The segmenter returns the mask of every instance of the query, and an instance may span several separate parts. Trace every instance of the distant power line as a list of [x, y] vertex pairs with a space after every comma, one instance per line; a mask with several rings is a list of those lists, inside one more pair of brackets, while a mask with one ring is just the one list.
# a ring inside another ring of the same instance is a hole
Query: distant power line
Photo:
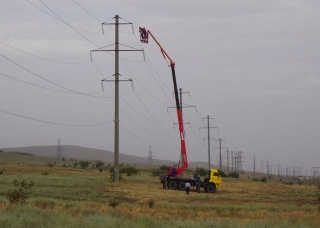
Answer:
[[35, 119], [35, 118], [28, 117], [18, 114], [17, 114], [3, 110], [0, 109], [0, 112], [6, 113], [12, 115], [27, 119], [35, 121], [49, 124], [65, 126], [74, 127], [89, 127], [105, 125], [113, 122], [114, 121], [105, 122], [107, 123], [91, 124], [84, 125], [76, 124], [69, 124], [57, 123], [44, 120]]
[[89, 63], [92, 61], [76, 62], [65, 62], [61, 61], [53, 60], [46, 58], [35, 55], [22, 50], [7, 44], [1, 41], [0, 42], [0, 43], [18, 51], [23, 53], [34, 57], [37, 58], [48, 61], [57, 63], [66, 64], [82, 64]]

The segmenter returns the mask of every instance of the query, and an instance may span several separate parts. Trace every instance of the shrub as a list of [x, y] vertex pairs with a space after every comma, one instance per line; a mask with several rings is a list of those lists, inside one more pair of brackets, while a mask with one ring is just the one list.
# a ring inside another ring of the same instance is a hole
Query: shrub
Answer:
[[164, 174], [162, 170], [158, 169], [153, 169], [151, 173], [153, 177], [162, 175], [163, 174]]
[[23, 180], [20, 182], [16, 180], [14, 180], [13, 183], [14, 186], [20, 186], [19, 189], [13, 190], [8, 190], [6, 197], [9, 201], [9, 203], [13, 204], [18, 203], [25, 203], [25, 200], [28, 198], [26, 193], [25, 193], [23, 189], [28, 189], [35, 185], [34, 184], [32, 180], [28, 183], [24, 180]]
[[227, 174], [223, 171], [219, 171], [221, 177], [227, 177]]
[[96, 165], [95, 163], [96, 168], [102, 168], [103, 167], [105, 163], [101, 161], [96, 161]]
[[20, 190], [9, 190], [6, 195], [6, 198], [10, 201], [8, 202], [12, 204], [19, 203], [25, 203], [25, 200], [28, 198], [25, 192], [20, 188], [18, 189]]
[[267, 182], [267, 178], [265, 177], [263, 177], [259, 180], [262, 182]]
[[160, 170], [165, 173], [169, 170], [169, 166], [165, 165], [163, 165], [159, 167]]
[[[109, 166], [109, 170], [108, 170], [110, 174], [110, 176], [109, 180], [113, 182], [114, 180], [114, 167], [113, 166]], [[120, 180], [121, 182], [122, 178], [123, 180], [120, 170], [119, 173], [119, 182]]]
[[229, 176], [230, 177], [235, 178], [239, 178], [239, 173], [237, 172], [232, 172], [228, 174]]
[[134, 167], [130, 166], [125, 166], [127, 167], [121, 167], [120, 169], [120, 173], [124, 173], [128, 175], [126, 176], [131, 176], [137, 174], [138, 174], [139, 170]]
[[107, 171], [109, 169], [110, 165], [109, 163], [108, 165], [104, 167], [104, 171]]
[[79, 163], [75, 162], [73, 164], [73, 168], [76, 168], [78, 164]]
[[79, 162], [81, 169], [85, 169], [88, 168], [89, 164], [89, 162], [87, 161], [81, 161]]
[[208, 172], [207, 169], [205, 169], [201, 167], [200, 169], [199, 167], [198, 174], [201, 176], [206, 176]]
[[119, 202], [114, 198], [111, 198], [109, 201], [109, 207], [110, 205], [113, 209], [114, 208], [121, 203]]
[[253, 181], [259, 181], [258, 178], [252, 178]]
[[156, 202], [152, 199], [151, 198], [148, 202], [149, 208], [150, 208], [154, 207], [155, 203]]
[[52, 163], [51, 162], [47, 162], [47, 166], [51, 168], [55, 166], [56, 164], [56, 162]]
[[103, 170], [102, 166], [101, 168], [100, 166], [99, 171], [102, 172]]
[[20, 182], [16, 180], [14, 180], [13, 183], [13, 185], [17, 187], [19, 186], [25, 189], [32, 188], [30, 187], [34, 186], [34, 184], [32, 180], [31, 179], [30, 183], [28, 183], [24, 180], [23, 180]]

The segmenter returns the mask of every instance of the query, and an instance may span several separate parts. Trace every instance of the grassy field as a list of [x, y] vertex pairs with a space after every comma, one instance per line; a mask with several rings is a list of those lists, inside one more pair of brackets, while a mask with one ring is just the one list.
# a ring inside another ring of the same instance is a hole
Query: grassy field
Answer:
[[[253, 181], [244, 175], [238, 179], [224, 178], [222, 187], [215, 194], [197, 193], [194, 188], [188, 196], [184, 192], [163, 189], [157, 177], [152, 177], [148, 169], [144, 168], [139, 175], [125, 176], [122, 182], [118, 184], [111, 183], [109, 172], [99, 172], [98, 170], [63, 167], [59, 164], [55, 167], [51, 168], [46, 165], [47, 161], [38, 160], [35, 164], [28, 161], [24, 165], [21, 156], [18, 163], [1, 161], [0, 170], [6, 169], [0, 177], [0, 227], [155, 227], [273, 227], [320, 227], [320, 210], [316, 186], [304, 183], [289, 185], [273, 182], [266, 183]], [[20, 181], [25, 180], [28, 184], [32, 180], [35, 184], [29, 189], [24, 190], [29, 196], [25, 204], [10, 204], [6, 197], [7, 192], [18, 188], [13, 185], [14, 180]]]

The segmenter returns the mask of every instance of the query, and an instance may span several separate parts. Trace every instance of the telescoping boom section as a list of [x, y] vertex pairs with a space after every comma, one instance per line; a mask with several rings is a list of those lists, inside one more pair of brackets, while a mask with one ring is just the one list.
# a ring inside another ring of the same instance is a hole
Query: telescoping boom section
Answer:
[[147, 30], [143, 27], [139, 27], [140, 37], [140, 41], [143, 43], [148, 43], [149, 35], [151, 36], [156, 43], [160, 48], [161, 53], [163, 54], [164, 58], [166, 58], [170, 61], [170, 65], [172, 73], [172, 77], [173, 81], [174, 91], [176, 106], [178, 121], [180, 137], [181, 145], [181, 151], [183, 162], [183, 166], [180, 167], [180, 161], [179, 161], [177, 170], [176, 171], [176, 175], [180, 175], [187, 167], [188, 169], [188, 164], [186, 151], [186, 147], [184, 133], [184, 128], [182, 120], [182, 114], [180, 105], [179, 100], [178, 90], [175, 72], [175, 64], [173, 61], [157, 40], [149, 30]]

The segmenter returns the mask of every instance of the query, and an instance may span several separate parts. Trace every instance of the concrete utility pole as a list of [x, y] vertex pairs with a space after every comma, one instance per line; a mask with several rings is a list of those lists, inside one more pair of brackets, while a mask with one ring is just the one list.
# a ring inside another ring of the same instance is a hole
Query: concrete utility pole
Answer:
[[210, 138], [210, 128], [219, 128], [217, 127], [210, 127], [210, 119], [214, 119], [215, 118], [210, 118], [209, 114], [207, 117], [208, 118], [204, 118], [202, 119], [207, 119], [207, 127], [202, 127], [199, 129], [207, 129], [207, 138], [203, 138], [208, 140], [208, 169], [212, 168], [211, 167], [211, 163], [210, 150], [210, 139], [214, 139], [215, 138]]
[[142, 51], [144, 50], [135, 49], [135, 48], [128, 50], [119, 50], [119, 25], [132, 24], [131, 22], [125, 22], [119, 23], [119, 19], [122, 19], [117, 15], [115, 15], [114, 20], [115, 18], [115, 23], [105, 23], [107, 22], [102, 23], [102, 32], [103, 30], [103, 25], [108, 25], [106, 26], [114, 25], [115, 27], [115, 49], [113, 50], [104, 50], [103, 48], [99, 48], [90, 52], [111, 51], [115, 53], [115, 75], [114, 73], [115, 80], [110, 80], [104, 79], [100, 82], [107, 81], [114, 81], [115, 83], [115, 105], [114, 126], [114, 182], [117, 183], [119, 182], [119, 82], [122, 81], [131, 81], [132, 83], [132, 79], [123, 80], [119, 80], [120, 73], [119, 72], [119, 51]]
[[231, 159], [232, 167], [232, 173], [234, 170], [233, 162], [234, 158], [234, 155], [232, 150], [231, 153], [231, 157], [232, 161]]
[[242, 163], [244, 161], [241, 159], [246, 157], [242, 156], [243, 152], [242, 151], [238, 151], [238, 170], [241, 172], [243, 172]]
[[62, 146], [60, 140], [61, 139], [58, 139], [57, 150], [57, 158], [63, 158], [63, 157], [62, 150], [63, 152]]
[[222, 164], [221, 151], [221, 138], [219, 138], [219, 145], [220, 149], [219, 158], [219, 170], [222, 171]]
[[119, 17], [117, 14], [115, 17], [115, 108], [114, 129], [114, 181], [115, 183], [119, 182]]
[[254, 153], [254, 175], [256, 172], [256, 157]]
[[219, 151], [220, 149], [219, 158], [219, 168], [222, 172], [222, 158], [221, 149], [224, 148], [227, 148], [228, 151], [228, 148], [224, 146], [225, 147], [222, 147], [222, 142], [221, 144], [222, 141], [225, 142], [225, 140], [221, 140], [221, 138], [219, 138]]
[[238, 153], [236, 152], [235, 151], [234, 156], [235, 168], [235, 172], [239, 171], [238, 170]]
[[155, 152], [152, 151], [151, 144], [149, 147], [149, 163], [148, 161], [149, 165], [149, 166], [153, 166], [153, 156], [154, 158], [153, 153]]
[[320, 167], [311, 167], [311, 173], [313, 180], [313, 185], [316, 178], [318, 179], [318, 185], [320, 182], [319, 177], [319, 173]]
[[227, 148], [227, 170], [229, 174], [229, 152]]
[[281, 165], [277, 165], [278, 169], [278, 177], [282, 176], [281, 175], [280, 171], [281, 169]]
[[219, 148], [213, 148], [215, 149], [219, 149], [219, 170], [223, 171], [222, 170], [222, 159], [221, 150], [222, 148], [226, 148], [227, 150], [227, 147], [222, 147], [221, 142], [224, 141], [225, 143], [225, 140], [221, 140], [221, 138], [219, 138]]

